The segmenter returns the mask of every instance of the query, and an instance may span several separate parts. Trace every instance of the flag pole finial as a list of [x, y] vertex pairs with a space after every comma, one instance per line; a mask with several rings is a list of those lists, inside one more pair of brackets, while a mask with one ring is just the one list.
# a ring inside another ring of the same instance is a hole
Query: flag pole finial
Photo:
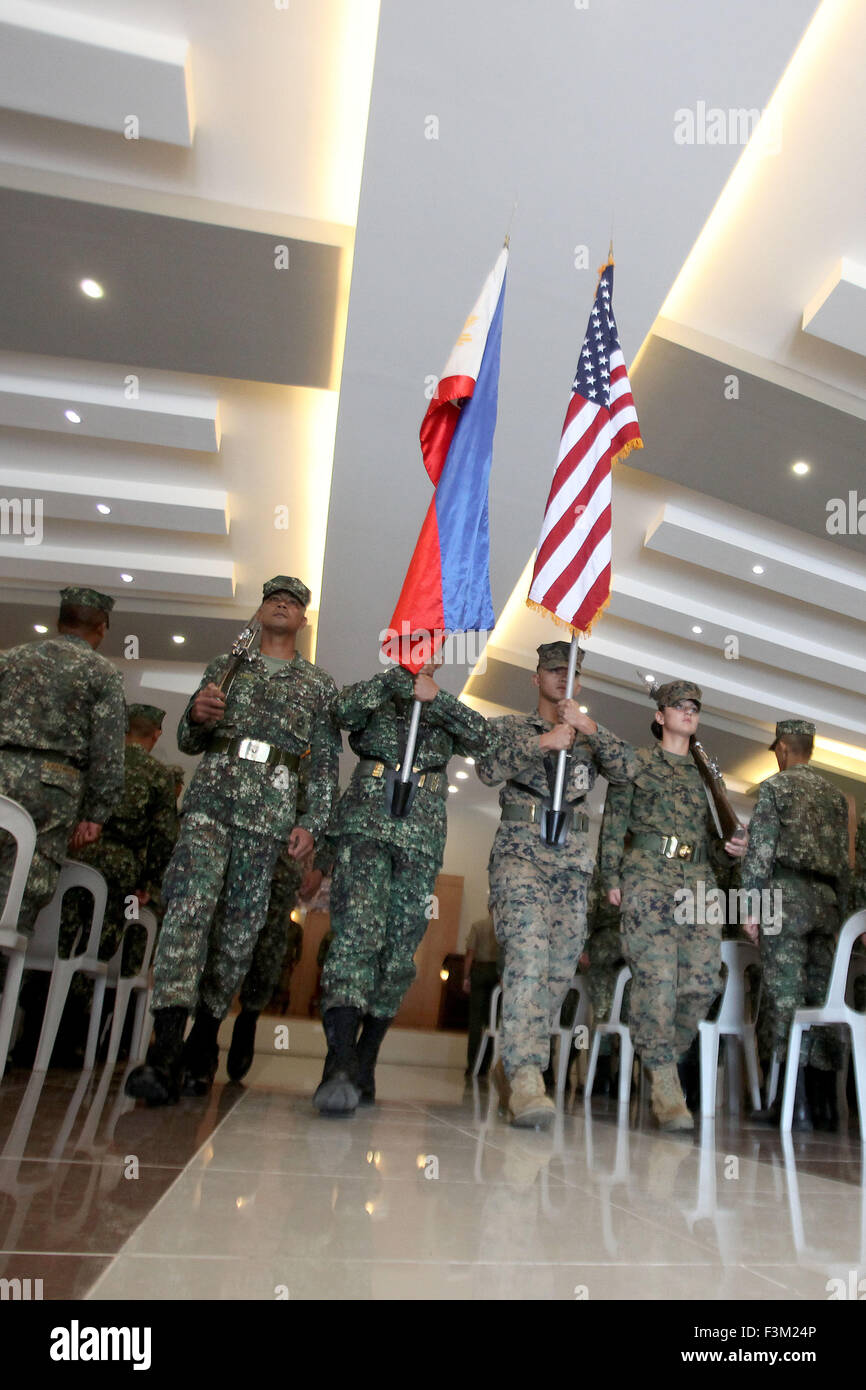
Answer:
[[516, 193], [503, 244], [507, 250], [510, 246], [510, 237], [515, 213], [517, 209], [519, 200], [519, 197]]

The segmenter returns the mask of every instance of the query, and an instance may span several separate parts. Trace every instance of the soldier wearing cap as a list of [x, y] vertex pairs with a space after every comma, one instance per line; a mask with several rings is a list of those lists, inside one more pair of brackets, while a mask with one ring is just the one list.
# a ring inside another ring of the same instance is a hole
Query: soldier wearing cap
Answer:
[[[524, 716], [507, 716], [491, 720], [492, 747], [476, 764], [476, 772], [487, 786], [503, 785], [500, 792], [501, 819], [489, 859], [490, 897], [496, 934], [505, 951], [502, 1023], [502, 1059], [493, 1076], [518, 1128], [549, 1125], [555, 1108], [546, 1093], [542, 1074], [549, 1063], [551, 1033], [583, 947], [586, 932], [587, 898], [593, 867], [588, 818], [581, 807], [599, 774], [613, 783], [627, 783], [634, 769], [634, 749], [582, 712], [574, 699], [565, 700], [570, 644], [558, 641], [540, 645], [534, 684], [538, 691], [537, 711]], [[542, 812], [553, 791], [558, 752], [570, 751], [563, 793], [567, 832], [564, 842], [549, 844], [542, 837]]]
[[185, 778], [185, 769], [179, 764], [167, 764], [166, 769], [170, 775], [172, 781], [176, 803], [178, 803], [184, 788]]
[[[135, 703], [127, 705], [127, 729], [124, 761], [125, 779], [122, 799], [104, 825], [100, 840], [72, 852], [70, 856], [98, 870], [106, 880], [107, 900], [98, 954], [103, 961], [112, 958], [123, 937], [122, 974], [136, 975], [142, 966], [146, 937], [143, 927], [136, 927], [137, 905], [148, 905], [161, 916], [161, 883], [178, 834], [178, 818], [171, 772], [151, 754], [160, 737], [166, 711], [150, 704]], [[83, 1041], [92, 992], [92, 984], [79, 974], [73, 978], [63, 1024], [63, 1037], [72, 1049]], [[60, 937], [61, 955], [68, 955], [79, 929], [83, 934], [79, 949], [83, 947], [90, 918], [90, 895], [77, 889], [68, 893], [64, 901]]]
[[[0, 655], [0, 793], [24, 805], [37, 825], [37, 842], [18, 921], [19, 930], [31, 931], [38, 910], [52, 898], [67, 850], [95, 842], [123, 792], [123, 756], [126, 719], [122, 679], [112, 664], [97, 652], [108, 627], [114, 598], [89, 588], [74, 586], [62, 589], [56, 637], [16, 647]], [[10, 836], [0, 834], [0, 904], [6, 900], [16, 850]]]
[[[414, 955], [427, 927], [430, 902], [444, 854], [447, 827], [448, 761], [453, 755], [477, 755], [487, 746], [487, 724], [481, 715], [436, 685], [432, 660], [414, 676], [397, 664], [367, 680], [343, 688], [337, 704], [337, 718], [359, 760], [329, 828], [329, 839], [336, 838], [336, 855], [330, 897], [332, 940], [322, 976], [322, 1019], [329, 1050], [314, 1103], [322, 1114], [352, 1114], [357, 1104], [375, 1101], [375, 1067], [383, 1038], [415, 976]], [[414, 699], [422, 703], [412, 774], [417, 786], [406, 816], [397, 818], [390, 813], [391, 785], [404, 754]]]
[[[621, 907], [626, 959], [632, 972], [630, 1026], [634, 1044], [651, 1076], [651, 1107], [662, 1130], [692, 1130], [694, 1124], [681, 1087], [690, 1048], [719, 988], [721, 927], [713, 921], [699, 921], [696, 914], [676, 910], [690, 892], [697, 901], [702, 880], [707, 893], [716, 886], [710, 861], [719, 854], [719, 842], [700, 774], [690, 752], [690, 741], [698, 729], [702, 690], [692, 682], [676, 679], [651, 692], [657, 706], [651, 728], [657, 745], [637, 750], [637, 769], [629, 782], [608, 789], [599, 848], [599, 861], [604, 888], [611, 906]], [[724, 850], [734, 859], [745, 852], [747, 839], [725, 842]]]
[[[209, 664], [179, 723], [177, 743], [184, 754], [203, 754], [184, 798], [180, 835], [164, 879], [165, 915], [155, 959], [153, 1003], [155, 1036], [145, 1065], [134, 1070], [127, 1079], [127, 1093], [160, 1105], [177, 1098], [184, 1070], [190, 1090], [200, 1095], [210, 1087], [218, 1060], [217, 1030], [250, 963], [266, 913], [275, 863], [283, 845], [296, 860], [304, 856], [327, 825], [337, 782], [340, 736], [332, 714], [337, 690], [331, 677], [296, 652], [296, 637], [305, 625], [310, 592], [299, 579], [280, 575], [266, 582], [257, 616], [261, 624], [261, 649], [243, 663], [222, 691], [218, 686], [232, 662], [228, 653]], [[298, 817], [296, 804], [300, 758], [311, 750], [306, 811]], [[183, 1035], [189, 1011], [196, 1008], [195, 1025], [183, 1049]]]
[[[749, 851], [743, 863], [742, 888], [749, 893], [770, 889], [769, 903], [778, 888], [781, 896], [781, 921], [764, 922], [760, 934], [757, 917], [745, 925], [752, 940], [759, 940], [763, 973], [762, 1009], [766, 1007], [775, 1050], [784, 1069], [790, 1025], [796, 1007], [823, 1003], [829, 981], [840, 922], [847, 911], [850, 887], [848, 802], [842, 792], [809, 766], [814, 744], [815, 724], [803, 718], [778, 721], [772, 745], [779, 771], [762, 782], [751, 821]], [[841, 1064], [840, 1044], [833, 1029], [809, 1029], [803, 1036], [795, 1104], [794, 1127], [837, 1128], [836, 1072]], [[771, 1108], [757, 1113], [755, 1118], [778, 1125], [781, 1108], [781, 1092]]]

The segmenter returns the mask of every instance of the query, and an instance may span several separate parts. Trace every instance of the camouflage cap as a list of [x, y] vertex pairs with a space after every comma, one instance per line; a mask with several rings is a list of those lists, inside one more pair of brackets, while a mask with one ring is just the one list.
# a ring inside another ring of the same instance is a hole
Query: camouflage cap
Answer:
[[161, 729], [167, 711], [153, 705], [140, 703], [128, 703], [127, 708], [128, 719], [138, 718], [149, 722]]
[[[568, 666], [570, 657], [571, 643], [561, 640], [539, 645], [537, 649], [538, 661], [537, 670], [552, 670]], [[576, 671], [580, 671], [585, 652], [578, 647], [577, 652]]]
[[771, 751], [775, 750], [776, 745], [781, 737], [786, 734], [814, 738], [816, 733], [816, 725], [809, 720], [795, 718], [777, 721], [774, 740], [769, 747]]
[[654, 689], [650, 694], [659, 710], [674, 705], [677, 701], [687, 699], [693, 700], [700, 709], [702, 701], [702, 689], [692, 682], [681, 680], [674, 680]]
[[75, 604], [98, 609], [108, 614], [112, 611], [115, 603], [114, 598], [88, 587], [74, 586], [68, 586], [60, 591], [61, 604]]
[[311, 600], [311, 592], [300, 579], [282, 575], [278, 575], [264, 582], [262, 596], [263, 601], [280, 592], [287, 592], [295, 598], [306, 608]]

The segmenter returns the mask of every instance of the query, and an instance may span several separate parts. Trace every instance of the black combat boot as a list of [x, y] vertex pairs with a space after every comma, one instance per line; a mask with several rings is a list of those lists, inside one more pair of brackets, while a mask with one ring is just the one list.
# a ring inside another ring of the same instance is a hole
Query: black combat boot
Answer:
[[254, 1059], [256, 1026], [259, 1015], [258, 1011], [242, 1009], [235, 1020], [230, 1048], [227, 1059], [227, 1071], [231, 1081], [240, 1082], [248, 1072]]
[[[805, 1069], [801, 1066], [798, 1071], [792, 1120], [792, 1131], [811, 1132], [813, 1128], [812, 1117], [807, 1090]], [[779, 1129], [781, 1118], [783, 1089], [784, 1066], [780, 1074], [780, 1086], [773, 1104], [769, 1108], [752, 1112], [751, 1119], [756, 1122], [767, 1124]]]
[[393, 1018], [381, 1018], [367, 1014], [364, 1018], [361, 1032], [356, 1049], [358, 1064], [358, 1072], [357, 1083], [359, 1091], [359, 1104], [365, 1106], [375, 1104], [375, 1068], [381, 1044]]
[[611, 1055], [607, 1053], [598, 1055], [593, 1086], [593, 1096], [608, 1098], [616, 1095], [611, 1075]]
[[358, 1007], [339, 1006], [325, 1010], [322, 1020], [328, 1046], [328, 1050], [321, 1082], [314, 1095], [313, 1103], [321, 1113], [339, 1115], [353, 1114], [359, 1099], [358, 1082], [358, 1063], [356, 1044], [360, 1014]]
[[837, 1075], [835, 1071], [824, 1071], [809, 1065], [806, 1069], [806, 1091], [810, 1107], [813, 1126], [816, 1131], [837, 1132], [839, 1124], [837, 1101]]
[[133, 1069], [126, 1080], [125, 1091], [128, 1096], [146, 1099], [150, 1105], [162, 1105], [176, 1102], [180, 1094], [181, 1064], [184, 1032], [188, 1016], [188, 1009], [178, 1006], [154, 1010], [154, 1039], [148, 1051], [145, 1063]]
[[183, 1090], [186, 1095], [204, 1096], [208, 1094], [212, 1086], [219, 1060], [218, 1034], [221, 1021], [200, 1004], [196, 1011], [193, 1027], [185, 1043], [182, 1056]]
[[689, 1111], [696, 1114], [700, 1108], [700, 1084], [699, 1047], [698, 1037], [695, 1037], [688, 1050], [677, 1064], [677, 1069], [680, 1082]]

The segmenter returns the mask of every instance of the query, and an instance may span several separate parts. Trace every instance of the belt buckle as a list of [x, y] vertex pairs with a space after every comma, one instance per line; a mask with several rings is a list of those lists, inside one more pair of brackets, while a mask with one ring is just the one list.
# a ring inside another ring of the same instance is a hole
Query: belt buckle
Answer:
[[669, 859], [676, 857], [679, 844], [677, 837], [673, 836], [668, 836], [665, 840], [662, 852], [664, 856]]
[[267, 762], [271, 751], [271, 745], [267, 743], [248, 738], [243, 738], [238, 747], [238, 756], [247, 760], [258, 762]]
[[[418, 781], [418, 787], [425, 787], [427, 776], [427, 772], [420, 774]], [[431, 787], [431, 791], [436, 789]]]
[[536, 824], [539, 820], [539, 811], [540, 809], [538, 803], [534, 802], [529, 806], [529, 820], [530, 824]]
[[678, 857], [684, 860], [689, 860], [692, 858], [694, 851], [694, 846], [687, 844], [680, 844], [677, 853]]
[[381, 778], [384, 773], [384, 762], [376, 762], [372, 770], [370, 775], [375, 778]]

